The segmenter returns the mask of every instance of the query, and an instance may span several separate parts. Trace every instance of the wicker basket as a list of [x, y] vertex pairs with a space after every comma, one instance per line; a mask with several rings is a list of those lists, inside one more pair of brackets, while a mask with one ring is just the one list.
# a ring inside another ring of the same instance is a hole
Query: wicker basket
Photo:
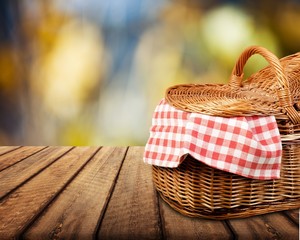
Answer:
[[[219, 85], [208, 84], [204, 85], [179, 85], [169, 88], [166, 93], [166, 99], [168, 103], [181, 110], [192, 112], [196, 112], [225, 117], [236, 116], [263, 115], [275, 115], [281, 136], [283, 150], [280, 180], [254, 180], [212, 168], [188, 156], [178, 168], [168, 168], [153, 166], [153, 179], [156, 187], [162, 198], [172, 207], [182, 214], [195, 217], [202, 217], [214, 219], [224, 219], [245, 217], [277, 211], [300, 208], [300, 115], [298, 111], [300, 107], [300, 53], [280, 59], [264, 48], [255, 46], [248, 48], [242, 53], [233, 70], [229, 84]], [[261, 55], [271, 64], [243, 82], [243, 68], [249, 57], [257, 53]]]

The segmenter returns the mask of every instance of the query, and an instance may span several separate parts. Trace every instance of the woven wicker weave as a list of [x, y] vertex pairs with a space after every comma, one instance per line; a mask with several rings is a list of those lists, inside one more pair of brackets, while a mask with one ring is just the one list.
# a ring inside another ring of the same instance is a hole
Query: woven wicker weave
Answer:
[[[153, 179], [157, 189], [164, 200], [172, 207], [181, 213], [190, 216], [199, 216], [214, 219], [223, 219], [245, 217], [288, 209], [300, 208], [300, 115], [298, 111], [300, 107], [300, 53], [285, 57], [280, 60], [265, 48], [254, 46], [246, 49], [241, 55], [234, 68], [228, 84], [178, 85], [169, 88], [166, 93], [166, 99], [168, 103], [181, 110], [225, 117], [236, 116], [263, 115], [275, 115], [281, 136], [283, 149], [280, 179], [264, 181], [251, 179], [212, 168], [188, 156], [178, 168], [166, 168], [153, 166]], [[261, 55], [268, 61], [270, 65], [247, 79], [243, 82], [243, 68], [249, 57], [257, 53]]]

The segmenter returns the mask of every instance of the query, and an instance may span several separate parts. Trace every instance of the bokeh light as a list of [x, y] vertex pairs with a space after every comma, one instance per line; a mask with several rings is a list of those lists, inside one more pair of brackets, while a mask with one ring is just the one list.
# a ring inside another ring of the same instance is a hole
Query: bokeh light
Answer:
[[[171, 85], [183, 83], [226, 83], [236, 60], [243, 49], [250, 45], [261, 45], [273, 51], [279, 58], [300, 51], [300, 31], [298, 26], [300, 22], [300, 1], [280, 1], [262, 0], [258, 2], [253, 1], [223, 0], [206, 1], [190, 0], [113, 0], [109, 1], [97, 0], [72, 0], [68, 1], [50, 0], [2, 0], [0, 7], [0, 145], [144, 145], [147, 141], [153, 110], [164, 95], [165, 89]], [[261, 57], [253, 57], [245, 67], [246, 77], [257, 71], [267, 64]]]

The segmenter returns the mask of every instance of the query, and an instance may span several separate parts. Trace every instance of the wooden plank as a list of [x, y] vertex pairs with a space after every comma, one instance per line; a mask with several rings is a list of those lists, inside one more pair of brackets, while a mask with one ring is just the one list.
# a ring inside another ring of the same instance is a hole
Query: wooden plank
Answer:
[[281, 239], [298, 240], [299, 232], [299, 227], [285, 216], [279, 212], [278, 213], [274, 213], [242, 219], [238, 219], [230, 220], [229, 222], [233, 229], [233, 230], [237, 235], [239, 239], [247, 239], [251, 240], [262, 239]]
[[8, 196], [0, 201], [0, 239], [10, 239], [19, 234], [22, 230], [25, 227], [36, 218], [36, 217], [73, 178], [82, 168], [98, 149], [95, 147], [78, 147], [73, 149], [50, 166], [41, 173], [37, 175], [25, 184]]
[[1, 156], [0, 157], [0, 171], [1, 171], [14, 164], [20, 161], [21, 161], [29, 156], [33, 155], [35, 153], [40, 151], [46, 147], [44, 146], [34, 146], [36, 147], [31, 146], [29, 147], [22, 147], [12, 152], [9, 152]]
[[298, 226], [299, 224], [299, 215], [300, 209], [295, 209], [293, 210], [285, 211], [285, 214], [289, 216]]
[[92, 239], [96, 229], [99, 220], [103, 214], [104, 210], [109, 198], [124, 157], [126, 152], [126, 148], [105, 147], [100, 150], [63, 192], [59, 196], [34, 224], [24, 235], [24, 239], [44, 239], [48, 238], [55, 239]]
[[164, 237], [171, 240], [192, 239], [233, 239], [233, 236], [230, 231], [227, 227], [224, 221], [218, 221], [210, 220], [202, 218], [193, 218], [185, 216], [179, 213], [173, 209], [160, 198], [160, 203], [162, 220], [163, 224], [164, 233]]
[[115, 188], [103, 219], [100, 224], [100, 229], [98, 235], [98, 239], [160, 239], [161, 235], [158, 205], [156, 194], [152, 181], [151, 170], [151, 166], [143, 163], [142, 158], [144, 150], [144, 147], [130, 147], [128, 151], [120, 172]]
[[18, 187], [18, 186], [43, 169], [49, 165], [62, 155], [71, 149], [71, 147], [49, 147], [37, 153], [14, 165], [0, 172], [0, 199], [2, 198], [11, 191]]
[[2, 155], [8, 152], [10, 152], [16, 149], [20, 148], [20, 146], [0, 146], [0, 155]]

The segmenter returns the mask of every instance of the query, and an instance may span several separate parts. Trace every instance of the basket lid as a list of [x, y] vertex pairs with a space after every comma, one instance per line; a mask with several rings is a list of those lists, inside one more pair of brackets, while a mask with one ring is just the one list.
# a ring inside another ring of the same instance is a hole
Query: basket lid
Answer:
[[[291, 120], [293, 124], [300, 124], [300, 115], [295, 108], [295, 100], [300, 100], [299, 88], [293, 84], [293, 89], [298, 89], [298, 97], [294, 98], [291, 93], [296, 91], [290, 89], [289, 82], [287, 77], [284, 71], [286, 67], [293, 70], [297, 67], [296, 73], [300, 75], [300, 57], [295, 58], [295, 54], [285, 58], [280, 61], [275, 55], [265, 48], [257, 46], [251, 46], [244, 50], [237, 61], [230, 77], [229, 84], [183, 84], [173, 86], [167, 89], [165, 98], [169, 104], [181, 110], [189, 112], [194, 112], [223, 117], [262, 115], [274, 115], [277, 117]], [[268, 61], [270, 65], [252, 76], [243, 82], [243, 68], [248, 59], [255, 54], [260, 54]], [[299, 86], [299, 80], [297, 78], [296, 82]], [[293, 59], [292, 65], [287, 63], [291, 63]]]

